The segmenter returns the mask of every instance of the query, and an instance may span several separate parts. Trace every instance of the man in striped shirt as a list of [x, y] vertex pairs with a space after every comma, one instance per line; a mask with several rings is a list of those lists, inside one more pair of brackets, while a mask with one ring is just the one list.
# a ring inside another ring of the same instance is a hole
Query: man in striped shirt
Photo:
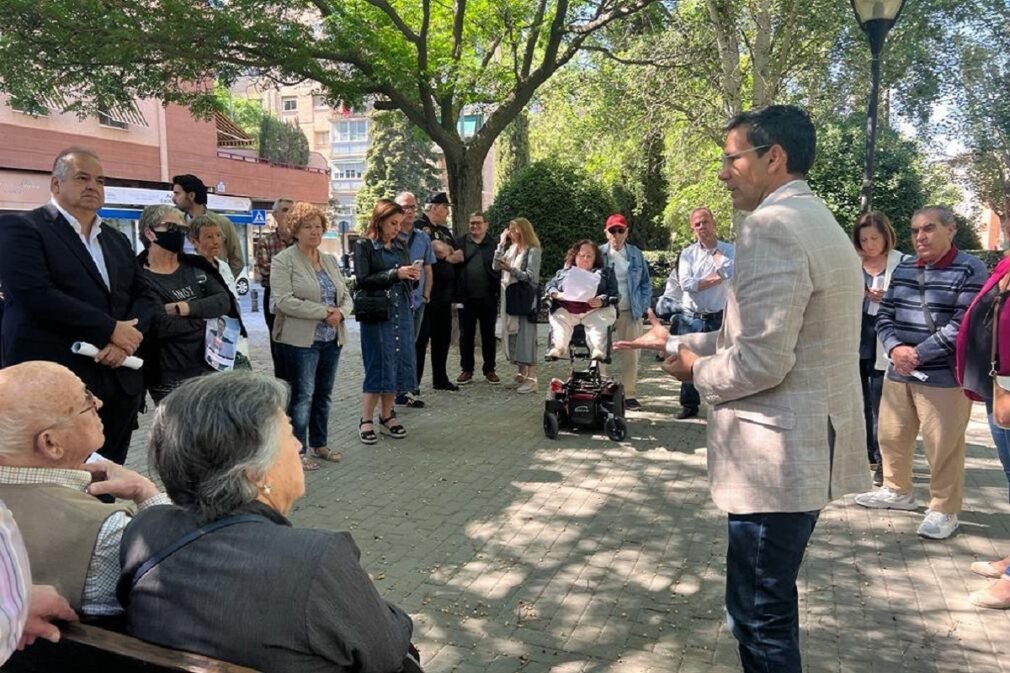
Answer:
[[882, 457], [884, 484], [881, 489], [856, 496], [855, 502], [863, 507], [909, 510], [917, 508], [912, 486], [912, 466], [916, 437], [921, 427], [925, 454], [931, 469], [930, 487], [931, 501], [917, 534], [932, 539], [946, 539], [957, 529], [964, 488], [965, 433], [972, 404], [963, 394], [953, 372], [954, 343], [963, 314], [987, 277], [983, 262], [957, 249], [952, 243], [956, 226], [951, 210], [941, 206], [931, 206], [916, 211], [910, 225], [917, 258], [899, 263], [877, 315], [876, 332], [891, 362], [884, 383], [879, 417], [878, 438]]

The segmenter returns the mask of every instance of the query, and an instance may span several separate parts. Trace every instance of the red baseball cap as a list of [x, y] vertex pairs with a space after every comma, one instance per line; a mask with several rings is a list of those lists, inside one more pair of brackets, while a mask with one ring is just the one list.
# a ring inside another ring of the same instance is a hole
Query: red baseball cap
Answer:
[[628, 230], [628, 225], [624, 216], [618, 213], [608, 217], [605, 224], [605, 230], [609, 230], [614, 227], [623, 227]]

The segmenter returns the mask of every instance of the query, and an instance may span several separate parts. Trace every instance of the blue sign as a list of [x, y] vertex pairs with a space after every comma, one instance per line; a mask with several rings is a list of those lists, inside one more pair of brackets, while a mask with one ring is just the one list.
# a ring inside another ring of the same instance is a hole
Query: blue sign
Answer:
[[340, 234], [347, 234], [350, 230], [350, 223], [345, 220], [341, 220], [338, 225]]
[[251, 212], [251, 224], [255, 226], [261, 226], [266, 225], [267, 221], [267, 211], [264, 209], [252, 209]]

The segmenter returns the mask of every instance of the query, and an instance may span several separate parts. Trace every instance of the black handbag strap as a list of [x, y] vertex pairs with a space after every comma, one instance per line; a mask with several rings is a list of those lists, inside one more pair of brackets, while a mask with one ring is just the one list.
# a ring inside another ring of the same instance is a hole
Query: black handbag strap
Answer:
[[198, 539], [214, 531], [236, 524], [269, 521], [264, 516], [251, 514], [243, 514], [226, 517], [210, 522], [188, 533], [157, 551], [133, 571], [122, 575], [117, 585], [116, 591], [117, 597], [121, 605], [126, 608], [129, 602], [129, 595], [142, 578], [160, 563], [181, 549]]
[[919, 290], [920, 288], [920, 301], [921, 307], [927, 326], [931, 333], [937, 332], [937, 328], [928, 307], [926, 298], [925, 277], [925, 266], [920, 266], [917, 271]]

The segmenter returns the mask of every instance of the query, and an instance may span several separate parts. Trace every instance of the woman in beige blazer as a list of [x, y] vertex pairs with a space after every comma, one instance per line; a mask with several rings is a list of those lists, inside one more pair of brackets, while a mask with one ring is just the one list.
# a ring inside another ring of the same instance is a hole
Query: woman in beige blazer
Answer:
[[341, 349], [346, 337], [344, 320], [352, 312], [353, 303], [334, 256], [319, 251], [323, 234], [327, 226], [327, 218], [321, 209], [309, 203], [298, 202], [287, 219], [296, 244], [275, 255], [271, 264], [271, 288], [276, 314], [272, 335], [278, 346], [284, 363], [285, 377], [291, 388], [288, 410], [294, 434], [302, 444], [302, 465], [307, 470], [318, 469], [319, 465], [306, 455], [306, 447], [311, 447], [316, 456], [322, 459], [337, 462], [343, 455], [327, 447], [327, 430], [332, 390]]

